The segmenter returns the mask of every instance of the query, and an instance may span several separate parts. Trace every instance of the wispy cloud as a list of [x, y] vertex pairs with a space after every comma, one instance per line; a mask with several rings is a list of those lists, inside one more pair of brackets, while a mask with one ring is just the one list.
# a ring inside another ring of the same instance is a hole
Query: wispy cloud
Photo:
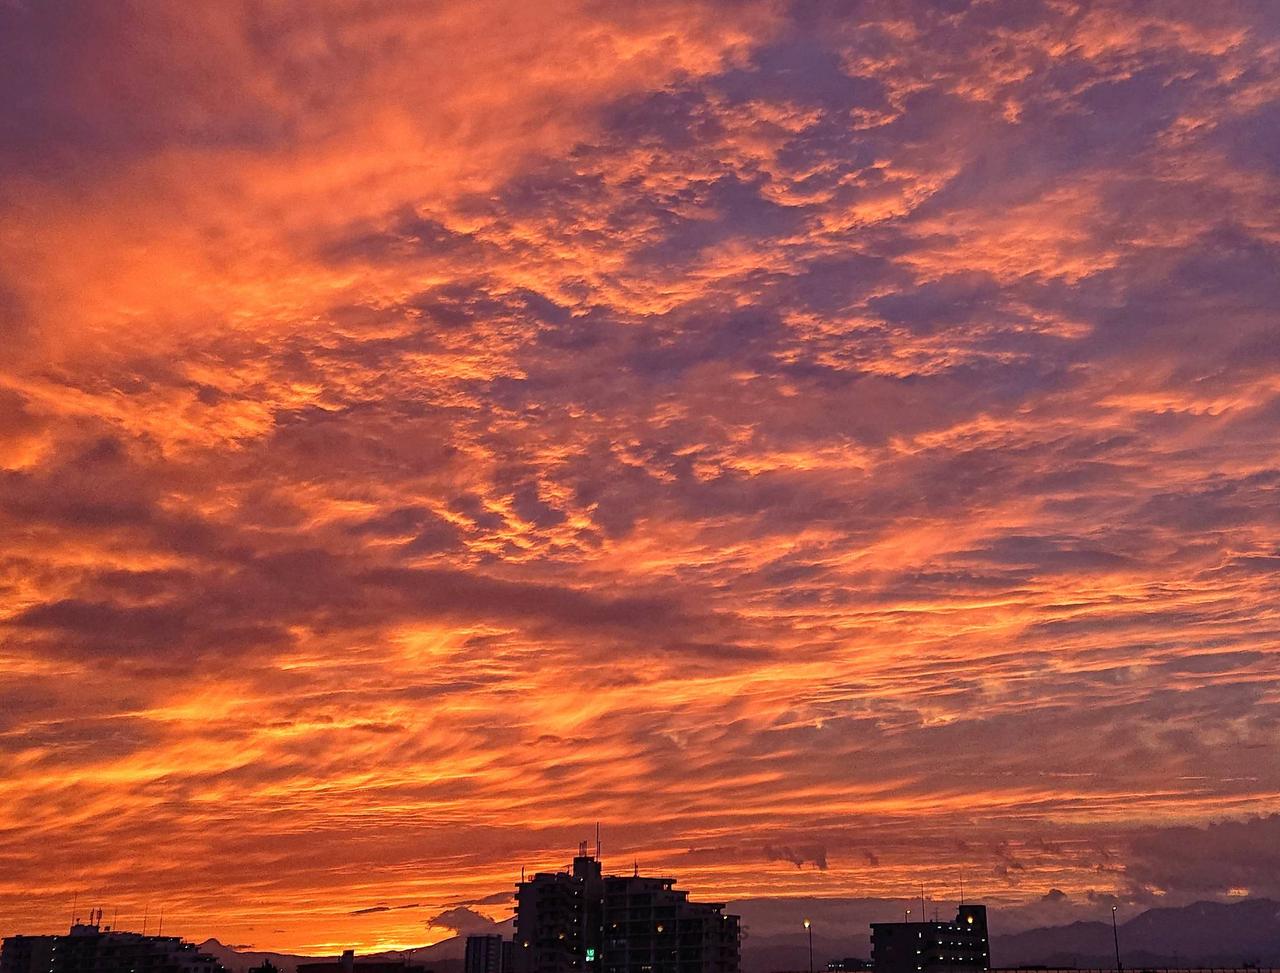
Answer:
[[676, 870], [683, 884], [711, 896], [898, 896], [942, 850], [983, 896], [1035, 910], [1052, 888], [1069, 896], [1180, 897], [1267, 887], [1256, 853], [1275, 805], [1280, 553], [1280, 270], [1277, 24], [1265, 2], [657, 2], [638, 6], [496, 0], [455, 8], [9, 4], [0, 17], [0, 754], [0, 913], [14, 932], [57, 925], [73, 892], [119, 901], [122, 924], [163, 897], [167, 926], [287, 948], [421, 944], [426, 914], [502, 921], [521, 867], [554, 868], [599, 819], [609, 862]]

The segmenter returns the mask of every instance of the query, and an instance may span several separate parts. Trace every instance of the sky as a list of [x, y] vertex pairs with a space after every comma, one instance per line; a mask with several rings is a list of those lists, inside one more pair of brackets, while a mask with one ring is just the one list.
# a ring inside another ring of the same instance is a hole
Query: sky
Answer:
[[1272, 0], [735, 0], [383, 2], [0, 0], [0, 935], [64, 929], [76, 900], [133, 929], [163, 909], [166, 932], [293, 951], [422, 944], [506, 915], [519, 871], [562, 867], [600, 821], [606, 868], [670, 873], [699, 898], [870, 899], [958, 894], [1047, 919], [1280, 892], [1280, 25]]

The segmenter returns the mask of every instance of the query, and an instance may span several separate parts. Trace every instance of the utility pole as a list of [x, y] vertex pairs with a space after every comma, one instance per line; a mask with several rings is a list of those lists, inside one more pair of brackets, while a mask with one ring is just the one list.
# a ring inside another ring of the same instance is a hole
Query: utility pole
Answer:
[[1117, 973], [1123, 973], [1118, 940], [1118, 932], [1116, 916], [1117, 907], [1113, 905], [1112, 910], [1113, 932], [1113, 936], [1115, 948], [1115, 956]]

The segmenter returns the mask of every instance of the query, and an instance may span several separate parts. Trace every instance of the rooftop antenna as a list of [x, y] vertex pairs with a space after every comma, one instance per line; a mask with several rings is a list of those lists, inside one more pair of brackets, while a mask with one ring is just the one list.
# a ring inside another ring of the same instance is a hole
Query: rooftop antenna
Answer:
[[78, 891], [73, 893], [73, 906], [71, 912], [71, 920], [73, 925], [77, 922], [76, 907], [78, 900]]
[[525, 883], [525, 867], [523, 864], [521, 867], [521, 883]]
[[595, 843], [596, 849], [596, 858], [598, 862], [601, 858], [601, 843], [600, 824], [598, 820], [596, 823], [596, 839]]
[[635, 861], [634, 868], [633, 877], [638, 877], [638, 857]]
[[960, 876], [960, 906], [963, 907], [964, 903], [964, 871], [961, 867]]
[[922, 921], [927, 921], [927, 915], [925, 903], [925, 892], [923, 882], [920, 887], [921, 893], [921, 915]]
[[143, 924], [142, 935], [146, 935], [147, 926], [149, 915], [149, 902], [144, 905], [144, 920]]
[[160, 910], [158, 924], [157, 936], [161, 936], [163, 928], [163, 909]]

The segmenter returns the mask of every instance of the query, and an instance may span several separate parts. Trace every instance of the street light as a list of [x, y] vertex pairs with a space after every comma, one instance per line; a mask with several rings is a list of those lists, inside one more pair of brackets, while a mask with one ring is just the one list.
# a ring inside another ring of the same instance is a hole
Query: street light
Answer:
[[1115, 949], [1116, 965], [1117, 973], [1122, 973], [1122, 967], [1118, 939], [1118, 932], [1116, 918], [1117, 906], [1113, 905], [1112, 910], [1113, 930], [1113, 934]]
[[909, 918], [911, 914], [911, 909], [906, 909], [904, 913], [904, 923], [909, 922]]
[[811, 920], [806, 917], [803, 924], [808, 933], [809, 959], [809, 973], [814, 973], [813, 956], [813, 937]]

